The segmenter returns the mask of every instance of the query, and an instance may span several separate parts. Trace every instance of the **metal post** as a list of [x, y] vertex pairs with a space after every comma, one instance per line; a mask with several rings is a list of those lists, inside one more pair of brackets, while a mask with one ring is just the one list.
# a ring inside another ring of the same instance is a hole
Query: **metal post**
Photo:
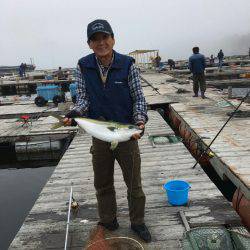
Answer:
[[185, 215], [183, 211], [181, 211], [183, 210], [179, 211], [179, 213], [183, 223], [186, 230], [186, 231], [190, 231], [190, 227], [187, 220]]

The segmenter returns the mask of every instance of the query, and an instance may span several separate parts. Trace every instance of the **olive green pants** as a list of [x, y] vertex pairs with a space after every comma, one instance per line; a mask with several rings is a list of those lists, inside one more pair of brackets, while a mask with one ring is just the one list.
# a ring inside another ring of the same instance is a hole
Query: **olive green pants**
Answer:
[[137, 140], [132, 140], [125, 142], [121, 142], [113, 152], [110, 148], [110, 143], [109, 143], [93, 138], [93, 144], [91, 148], [93, 168], [94, 172], [94, 183], [98, 205], [98, 209], [100, 220], [100, 222], [107, 223], [111, 222], [116, 217], [117, 209], [116, 198], [114, 186], [114, 163], [116, 159], [119, 164], [123, 173], [123, 177], [127, 187], [127, 195], [130, 220], [132, 224], [139, 224], [144, 223], [145, 197], [141, 184], [141, 162], [138, 144]]
[[199, 89], [200, 88], [201, 93], [204, 94], [206, 90], [206, 87], [205, 74], [203, 73], [199, 74], [193, 74], [193, 91], [196, 95], [197, 93], [198, 95]]

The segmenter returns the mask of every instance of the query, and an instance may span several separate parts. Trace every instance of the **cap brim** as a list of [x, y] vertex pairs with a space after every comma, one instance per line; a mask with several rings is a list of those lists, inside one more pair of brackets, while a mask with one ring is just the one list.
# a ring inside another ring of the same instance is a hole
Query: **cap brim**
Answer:
[[91, 36], [92, 38], [94, 34], [99, 33], [104, 33], [110, 35], [112, 35], [112, 33], [107, 31], [95, 31], [95, 33], [94, 31], [88, 39], [88, 41], [91, 40]]

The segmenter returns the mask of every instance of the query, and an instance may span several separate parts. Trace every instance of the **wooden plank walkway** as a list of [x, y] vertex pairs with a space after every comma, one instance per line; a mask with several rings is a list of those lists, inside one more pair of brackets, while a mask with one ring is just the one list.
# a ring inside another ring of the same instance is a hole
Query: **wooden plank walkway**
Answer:
[[19, 117], [22, 115], [29, 115], [33, 117], [42, 116], [48, 116], [48, 114], [52, 112], [55, 113], [59, 114], [62, 113], [62, 112], [58, 110], [58, 107], [55, 107], [53, 103], [50, 103], [50, 104], [43, 107], [40, 107], [36, 106], [34, 102], [32, 104], [31, 101], [22, 101], [19, 103], [17, 103], [9, 105], [0, 106], [0, 119], [15, 118]]
[[235, 88], [244, 87], [249, 87], [250, 85], [250, 79], [248, 78], [243, 78], [241, 79], [236, 79], [224, 80], [220, 80], [206, 81], [207, 85], [208, 86], [220, 88], [225, 89], [223, 88], [227, 89], [230, 85], [231, 86]]
[[[239, 223], [239, 218], [230, 205], [206, 175], [201, 168], [191, 169], [195, 161], [181, 142], [175, 144], [167, 143], [153, 147], [148, 136], [165, 133], [169, 134], [174, 133], [171, 129], [157, 112], [150, 110], [148, 123], [143, 138], [139, 141], [142, 161], [142, 180], [147, 199], [146, 206], [146, 222], [152, 234], [153, 241], [149, 244], [142, 243], [145, 249], [181, 249], [181, 241], [184, 230], [178, 211], [183, 210], [191, 227], [206, 225], [218, 225], [229, 223]], [[63, 249], [66, 225], [69, 194], [72, 181], [74, 197], [79, 203], [80, 207], [77, 215], [73, 217], [70, 224], [69, 249], [83, 249], [88, 241], [91, 230], [95, 227], [98, 220], [95, 193], [93, 185], [93, 175], [90, 152], [91, 138], [88, 134], [78, 134], [74, 139], [56, 168], [53, 174], [43, 189], [39, 197], [9, 249]], [[120, 169], [116, 164], [115, 171], [115, 183], [118, 208], [118, 219], [121, 227], [116, 231], [107, 235], [111, 236], [127, 236], [138, 239], [129, 228], [129, 223], [126, 194], [126, 189]], [[173, 178], [187, 180], [191, 185], [190, 200], [187, 206], [173, 207], [167, 203], [165, 193], [162, 189], [162, 185]]]
[[142, 81], [143, 90], [146, 100], [148, 107], [150, 108], [156, 105], [160, 105], [179, 102], [187, 101], [185, 96], [181, 95], [180, 95], [176, 93], [178, 88], [173, 86], [172, 81], [175, 79], [171, 76], [166, 74], [158, 74], [154, 73], [154, 74], [150, 73], [152, 74], [142, 74], [143, 78], [149, 82], [153, 87], [157, 89], [158, 93], [151, 87], [146, 83]]
[[66, 137], [70, 134], [77, 132], [77, 127], [62, 127], [55, 130], [51, 128], [58, 120], [53, 117], [49, 116], [47, 117], [41, 117], [32, 121], [33, 122], [23, 126], [23, 123], [17, 119], [1, 119], [0, 136], [0, 143], [4, 142], [27, 141], [38, 140], [45, 138], [49, 139], [50, 138], [54, 140], [57, 139], [61, 139]]
[[[211, 158], [210, 161], [215, 169], [222, 179], [226, 176], [238, 187], [239, 187], [248, 199], [250, 199], [250, 172], [249, 170], [250, 158], [249, 154], [250, 150], [250, 119], [246, 117], [247, 118], [234, 118], [230, 121], [211, 147], [211, 148], [216, 157]], [[181, 104], [171, 104], [171, 107], [185, 123], [190, 130], [197, 134], [200, 138], [205, 137], [208, 139], [202, 139], [202, 141], [205, 145], [209, 145], [212, 140], [228, 118], [227, 112], [232, 112], [232, 108], [226, 108], [215, 106], [215, 101], [209, 100], [202, 104], [193, 104], [189, 103]]]
[[39, 80], [20, 80], [16, 81], [2, 80], [2, 82], [0, 82], [0, 88], [4, 86], [10, 86], [27, 85], [31, 85], [44, 84], [42, 85], [51, 84], [60, 84], [71, 83], [75, 81], [74, 79], [56, 80], [43, 80], [37, 79]]
[[[182, 88], [185, 90], [192, 91], [192, 85], [190, 84], [180, 85], [173, 82], [163, 85], [161, 84], [164, 80], [162, 75], [151, 74], [151, 75], [144, 74], [143, 76], [157, 88], [161, 94], [160, 99], [170, 100], [174, 96], [179, 103], [170, 102], [170, 107], [181, 120], [186, 124], [190, 131], [192, 131], [200, 137], [204, 145], [208, 145], [228, 118], [227, 114], [235, 109], [229, 105], [222, 106], [221, 102], [225, 102], [225, 96], [224, 96], [216, 90], [207, 88], [206, 95], [210, 98], [203, 100], [200, 98], [192, 98], [192, 92], [188, 93], [176, 94], [175, 89], [178, 88]], [[245, 118], [233, 118], [228, 124], [212, 146], [212, 149], [215, 155], [210, 161], [213, 166], [222, 179], [226, 177], [230, 179], [236, 186], [240, 188], [247, 198], [250, 199], [250, 176], [249, 167], [250, 159], [249, 155], [250, 147], [250, 121], [249, 116]], [[151, 96], [146, 93], [146, 100], [152, 105], [159, 102], [156, 100], [158, 99], [157, 95]], [[243, 111], [250, 111], [249, 103], [243, 103], [240, 109]], [[227, 100], [236, 106], [239, 104], [239, 100]], [[169, 76], [165, 76], [165, 81], [169, 80]], [[201, 137], [208, 137], [208, 139], [204, 139]]]

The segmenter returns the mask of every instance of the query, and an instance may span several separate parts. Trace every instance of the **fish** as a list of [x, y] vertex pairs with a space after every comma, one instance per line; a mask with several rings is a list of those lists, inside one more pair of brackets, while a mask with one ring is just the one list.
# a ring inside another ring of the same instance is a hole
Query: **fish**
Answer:
[[[135, 134], [141, 134], [143, 130], [139, 129], [139, 127], [135, 125], [131, 124], [124, 124], [116, 122], [110, 121], [104, 121], [87, 118], [86, 118], [78, 117], [80, 118], [75, 118], [73, 119], [77, 122], [78, 126], [85, 130], [87, 133], [94, 137], [103, 141], [111, 143], [111, 150], [114, 150], [117, 146], [119, 142], [124, 142], [130, 140], [131, 136]], [[53, 116], [58, 119], [59, 119], [59, 123], [55, 124], [54, 129], [59, 127], [62, 122], [63, 117], [59, 118], [58, 116]]]
[[111, 149], [114, 150], [117, 146], [119, 142], [124, 142], [129, 140], [133, 134], [139, 133], [139, 135], [142, 131], [137, 126], [130, 124], [125, 124], [109, 121], [102, 121], [93, 119], [85, 118], [75, 118], [76, 123], [77, 121], [78, 126], [82, 128], [89, 134], [96, 138], [106, 142], [110, 142], [111, 144]]

